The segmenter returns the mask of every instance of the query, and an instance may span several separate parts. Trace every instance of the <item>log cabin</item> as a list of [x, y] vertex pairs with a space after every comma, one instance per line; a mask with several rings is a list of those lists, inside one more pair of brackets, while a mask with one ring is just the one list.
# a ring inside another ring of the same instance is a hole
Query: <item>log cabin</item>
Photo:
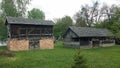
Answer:
[[83, 27], [69, 27], [67, 31], [66, 32], [63, 37], [64, 41], [64, 47], [77, 48], [88, 48], [101, 46], [105, 47], [103, 46], [111, 46], [115, 44], [115, 40], [114, 39], [113, 40], [114, 36], [109, 30], [102, 28], [97, 28]]
[[7, 26], [8, 35], [8, 39], [7, 46], [9, 50], [17, 51], [22, 50], [26, 50], [41, 49], [53, 49], [54, 47], [53, 31], [53, 27], [54, 23], [52, 21], [46, 20], [38, 20], [23, 18], [22, 18], [6, 17], [5, 25]]

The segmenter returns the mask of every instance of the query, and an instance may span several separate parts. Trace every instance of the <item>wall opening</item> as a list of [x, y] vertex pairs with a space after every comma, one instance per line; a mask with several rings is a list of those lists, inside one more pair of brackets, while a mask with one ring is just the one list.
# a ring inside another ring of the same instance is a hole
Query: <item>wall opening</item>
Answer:
[[99, 41], [95, 40], [97, 41], [92, 41], [93, 48], [94, 47], [98, 47], [100, 45], [100, 41]]
[[30, 39], [29, 42], [29, 49], [33, 50], [34, 49], [40, 49], [39, 44], [39, 40], [37, 39]]

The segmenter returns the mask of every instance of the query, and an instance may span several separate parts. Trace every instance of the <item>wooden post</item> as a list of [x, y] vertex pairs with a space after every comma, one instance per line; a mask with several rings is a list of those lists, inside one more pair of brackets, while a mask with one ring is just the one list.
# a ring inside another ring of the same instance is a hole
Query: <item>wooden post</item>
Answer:
[[18, 33], [17, 31], [18, 35], [19, 40], [20, 38], [20, 27], [18, 27]]
[[26, 32], [26, 37], [28, 40], [28, 31], [27, 27], [25, 28]]
[[102, 40], [100, 40], [99, 46], [102, 46]]
[[79, 49], [80, 47], [80, 37], [79, 39]]
[[93, 46], [92, 43], [92, 39], [90, 42], [89, 40], [89, 45], [92, 49]]
[[10, 30], [11, 25], [9, 24], [7, 25], [8, 33], [9, 38], [11, 38], [11, 28]]
[[115, 40], [113, 40], [113, 44], [115, 45]]

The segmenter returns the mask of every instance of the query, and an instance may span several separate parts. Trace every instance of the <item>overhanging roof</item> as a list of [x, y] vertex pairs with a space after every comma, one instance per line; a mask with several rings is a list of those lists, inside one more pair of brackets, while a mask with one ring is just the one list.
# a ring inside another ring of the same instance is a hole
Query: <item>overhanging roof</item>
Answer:
[[109, 30], [102, 28], [97, 28], [83, 27], [69, 27], [77, 36], [82, 37], [102, 37], [113, 36], [113, 35]]
[[6, 17], [6, 24], [21, 24], [34, 25], [54, 25], [54, 23], [52, 21], [48, 20], [37, 20], [33, 19], [21, 18], [10, 17]]

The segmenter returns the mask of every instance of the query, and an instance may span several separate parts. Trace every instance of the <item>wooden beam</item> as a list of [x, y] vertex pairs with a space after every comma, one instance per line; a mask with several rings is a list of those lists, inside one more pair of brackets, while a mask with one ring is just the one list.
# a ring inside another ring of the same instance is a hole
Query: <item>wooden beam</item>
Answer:
[[9, 23], [7, 26], [7, 30], [9, 38], [11, 38], [11, 25]]

